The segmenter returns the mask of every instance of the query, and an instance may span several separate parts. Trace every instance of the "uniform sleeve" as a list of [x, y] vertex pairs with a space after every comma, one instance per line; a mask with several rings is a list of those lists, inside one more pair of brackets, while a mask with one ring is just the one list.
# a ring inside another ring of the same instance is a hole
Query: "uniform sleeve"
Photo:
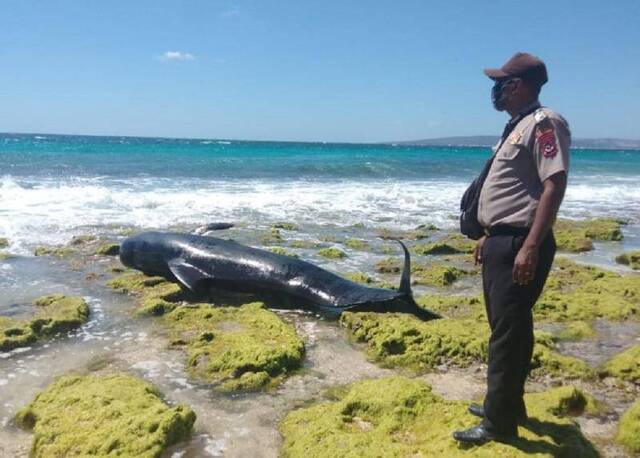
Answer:
[[571, 142], [571, 135], [566, 122], [562, 119], [546, 118], [536, 125], [533, 153], [537, 168], [540, 181], [543, 182], [557, 173], [562, 172], [568, 174], [569, 168], [569, 150]]

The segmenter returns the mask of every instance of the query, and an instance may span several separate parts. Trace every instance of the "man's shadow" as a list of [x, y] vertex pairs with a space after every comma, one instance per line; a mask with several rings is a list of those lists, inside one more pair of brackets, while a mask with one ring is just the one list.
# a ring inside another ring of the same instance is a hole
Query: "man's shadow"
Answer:
[[585, 437], [577, 426], [557, 423], [546, 421], [542, 421], [534, 417], [530, 417], [526, 423], [520, 426], [539, 436], [546, 436], [550, 438], [553, 443], [521, 437], [502, 442], [505, 444], [513, 447], [527, 454], [549, 454], [555, 457], [566, 457], [595, 458], [600, 456], [600, 454], [591, 442]]

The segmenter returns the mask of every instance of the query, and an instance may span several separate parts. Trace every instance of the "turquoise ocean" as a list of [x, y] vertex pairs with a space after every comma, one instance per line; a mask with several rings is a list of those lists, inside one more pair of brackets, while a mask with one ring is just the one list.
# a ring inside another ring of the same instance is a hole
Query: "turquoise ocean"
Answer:
[[[432, 223], [444, 228], [455, 228], [459, 199], [467, 184], [480, 170], [490, 151], [487, 147], [428, 147], [393, 145], [261, 142], [189, 139], [0, 134], [0, 236], [10, 238], [13, 252], [26, 254], [37, 244], [65, 244], [75, 234], [96, 231], [106, 227], [164, 228], [221, 221], [241, 221], [260, 226], [281, 220], [331, 227], [358, 225], [407, 229], [423, 223]], [[640, 151], [572, 150], [570, 181], [561, 216], [573, 218], [611, 216], [628, 219], [631, 238], [640, 220]]]

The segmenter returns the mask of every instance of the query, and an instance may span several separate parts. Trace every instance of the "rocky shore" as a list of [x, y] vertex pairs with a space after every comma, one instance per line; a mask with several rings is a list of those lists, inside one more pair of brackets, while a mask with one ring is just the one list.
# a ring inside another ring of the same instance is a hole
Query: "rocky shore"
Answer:
[[229, 299], [195, 297], [163, 277], [152, 277], [124, 268], [117, 259], [119, 241], [136, 230], [131, 228], [75, 236], [67, 245], [33, 247], [36, 257], [12, 256], [10, 240], [0, 238], [0, 263], [19, 273], [36, 268], [59, 273], [54, 282], [40, 284], [30, 303], [15, 303], [0, 312], [0, 396], [5, 409], [0, 437], [0, 454], [15, 456], [111, 455], [138, 456], [248, 456], [324, 457], [333, 456], [634, 456], [640, 453], [640, 284], [635, 249], [617, 255], [612, 251], [607, 266], [586, 265], [578, 253], [607, 251], [607, 246], [624, 240], [625, 222], [608, 219], [558, 221], [556, 233], [559, 251], [544, 292], [534, 310], [536, 341], [527, 398], [530, 421], [519, 428], [520, 438], [511, 443], [462, 448], [451, 437], [451, 432], [475, 422], [466, 412], [468, 402], [481, 401], [488, 335], [479, 271], [470, 258], [474, 243], [429, 224], [410, 230], [356, 227], [315, 232], [283, 220], [261, 228], [240, 224], [210, 233], [317, 263], [352, 280], [387, 288], [397, 287], [401, 258], [393, 238], [407, 240], [413, 257], [412, 275], [417, 303], [444, 316], [426, 323], [406, 314], [346, 312], [336, 321], [304, 311], [269, 309], [252, 297]]

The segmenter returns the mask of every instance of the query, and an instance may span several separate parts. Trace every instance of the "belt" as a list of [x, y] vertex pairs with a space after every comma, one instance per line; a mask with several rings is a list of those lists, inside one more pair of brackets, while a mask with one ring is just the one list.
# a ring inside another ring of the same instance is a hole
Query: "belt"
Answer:
[[485, 234], [488, 236], [497, 236], [501, 235], [520, 236], [527, 236], [530, 230], [530, 227], [520, 227], [505, 225], [496, 225], [489, 228], [485, 228]]

